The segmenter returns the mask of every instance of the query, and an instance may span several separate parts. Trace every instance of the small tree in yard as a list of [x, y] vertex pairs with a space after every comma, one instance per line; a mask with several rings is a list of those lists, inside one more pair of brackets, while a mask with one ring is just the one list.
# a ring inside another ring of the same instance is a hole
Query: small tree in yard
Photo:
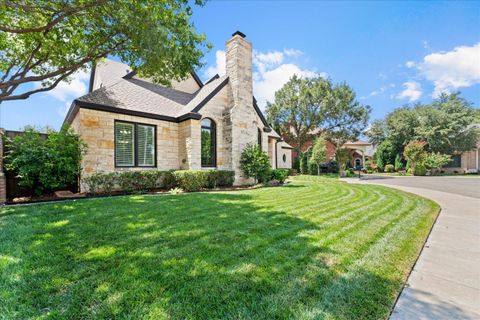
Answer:
[[326, 140], [321, 136], [315, 140], [311, 155], [309, 161], [312, 164], [317, 165], [317, 170], [319, 176], [320, 174], [320, 168], [321, 164], [327, 162], [327, 151]]
[[260, 181], [267, 176], [270, 170], [270, 162], [267, 153], [263, 151], [259, 145], [255, 144], [248, 144], [241, 154], [240, 164], [242, 170], [245, 177], [250, 178], [254, 178], [256, 183]]
[[69, 127], [64, 127], [58, 132], [50, 130], [46, 139], [42, 139], [38, 131], [32, 128], [26, 129], [24, 135], [19, 135], [11, 139], [7, 138], [6, 145], [8, 150], [5, 159], [5, 165], [6, 169], [15, 173], [19, 179], [19, 185], [25, 187], [34, 189], [35, 194], [39, 195], [45, 192], [55, 190], [62, 189], [74, 183], [80, 172], [80, 165], [82, 156], [86, 148], [84, 144], [76, 134]]
[[451, 159], [452, 158], [448, 155], [443, 154], [439, 153], [429, 153], [426, 157], [423, 163], [423, 164], [428, 171], [429, 169], [432, 175], [436, 172], [434, 171], [439, 171], [441, 167], [449, 163]]
[[395, 163], [394, 167], [395, 171], [399, 171], [403, 168], [403, 164], [402, 163], [400, 154], [397, 154], [395, 158]]
[[424, 141], [418, 140], [413, 140], [415, 141], [411, 141], [405, 146], [404, 153], [404, 157], [409, 161], [411, 170], [415, 176], [415, 172], [416, 167], [418, 164], [422, 165], [422, 164], [425, 159], [427, 155], [427, 154], [424, 149], [426, 144]]
[[336, 151], [335, 157], [337, 162], [339, 166], [340, 171], [340, 175], [341, 177], [345, 177], [346, 176], [346, 172], [345, 172], [347, 164], [350, 160], [350, 154], [347, 149], [339, 148]]

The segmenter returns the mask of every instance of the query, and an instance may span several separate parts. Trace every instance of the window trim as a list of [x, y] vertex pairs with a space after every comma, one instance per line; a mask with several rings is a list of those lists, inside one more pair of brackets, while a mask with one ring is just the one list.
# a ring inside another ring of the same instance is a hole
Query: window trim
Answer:
[[[200, 159], [201, 167], [204, 168], [216, 168], [217, 166], [217, 127], [216, 123], [212, 118], [208, 117], [205, 117], [200, 120], [200, 131], [203, 129], [208, 129], [213, 132], [213, 134], [211, 133], [212, 138], [210, 143], [214, 145], [210, 147], [213, 149], [213, 159], [212, 164], [204, 165], [202, 162], [202, 148], [200, 148]], [[202, 125], [202, 121], [204, 120], [206, 119], [210, 120], [211, 124], [211, 126], [210, 127], [206, 127]], [[200, 133], [200, 141], [201, 139], [201, 131]], [[200, 142], [200, 146], [202, 146], [201, 141]]]
[[[117, 168], [157, 168], [157, 126], [153, 124], [138, 122], [127, 121], [123, 120], [115, 119], [114, 122], [114, 126], [113, 130], [114, 136], [114, 167]], [[123, 166], [121, 165], [117, 165], [116, 161], [117, 157], [116, 143], [117, 139], [115, 132], [115, 127], [117, 123], [123, 123], [132, 124], [134, 128], [134, 165], [127, 165]], [[153, 145], [154, 143], [154, 160], [153, 165], [139, 165], [138, 162], [138, 128], [137, 130], [138, 125], [148, 126], [153, 127], [154, 140]]]

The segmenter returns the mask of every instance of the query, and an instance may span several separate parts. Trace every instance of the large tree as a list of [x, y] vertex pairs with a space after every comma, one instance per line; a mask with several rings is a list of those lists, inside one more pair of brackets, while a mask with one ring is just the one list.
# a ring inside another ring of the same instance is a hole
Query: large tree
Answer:
[[384, 124], [386, 132], [386, 138], [392, 142], [398, 153], [402, 153], [405, 145], [414, 140], [421, 140], [426, 142], [426, 149], [430, 152], [438, 152], [444, 154], [451, 154], [470, 150], [475, 147], [478, 136], [478, 131], [471, 124], [475, 123], [476, 119], [476, 111], [469, 102], [464, 99], [457, 93], [448, 95], [444, 95], [427, 105], [418, 105], [411, 107], [405, 107], [399, 108], [387, 115]]
[[267, 103], [266, 111], [268, 120], [273, 126], [288, 142], [292, 143], [298, 153], [302, 152], [305, 143], [322, 133], [326, 135], [328, 139], [338, 146], [349, 140], [355, 139], [360, 135], [367, 125], [371, 107], [362, 105], [355, 99], [355, 94], [351, 88], [344, 83], [333, 85], [331, 81], [320, 77], [308, 78], [301, 78], [295, 75], [275, 94], [275, 103]]
[[[170, 80], [183, 78], [194, 68], [201, 65], [200, 61], [206, 44], [204, 35], [196, 32], [190, 20], [192, 10], [189, 0], [66, 0], [58, 1], [46, 0], [0, 0], [0, 101], [24, 99], [35, 93], [53, 89], [61, 81], [66, 80], [78, 70], [84, 70], [99, 60], [110, 55], [115, 55], [141, 74], [159, 83], [168, 84]], [[195, 0], [196, 5], [203, 5], [203, 0]]]

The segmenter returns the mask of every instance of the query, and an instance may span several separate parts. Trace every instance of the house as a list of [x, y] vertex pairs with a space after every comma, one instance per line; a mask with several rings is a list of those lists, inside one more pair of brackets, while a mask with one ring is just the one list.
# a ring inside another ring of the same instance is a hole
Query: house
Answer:
[[[363, 168], [365, 165], [365, 161], [373, 159], [373, 156], [375, 152], [375, 146], [370, 143], [365, 141], [358, 140], [356, 141], [349, 141], [345, 143], [342, 147], [348, 150], [351, 158], [351, 165], [355, 168]], [[327, 154], [327, 158], [330, 161], [335, 159], [336, 147], [332, 142], [328, 141], [326, 143]], [[309, 140], [304, 143], [302, 150], [303, 153], [308, 153], [313, 146], [314, 140]], [[294, 161], [299, 157], [298, 153], [295, 149], [291, 151]], [[315, 130], [314, 132], [319, 132], [319, 130]], [[290, 143], [294, 146], [296, 144]]]
[[[476, 146], [473, 150], [465, 152], [452, 155], [450, 163], [442, 167], [442, 171], [448, 172], [467, 173], [480, 173], [480, 140], [478, 140]], [[480, 125], [478, 122], [477, 124], [473, 124], [467, 127], [467, 129], [474, 128], [480, 131]]]
[[162, 86], [141, 78], [126, 65], [110, 60], [100, 63], [92, 70], [89, 93], [73, 101], [65, 120], [80, 136], [88, 146], [88, 150], [82, 161], [82, 177], [98, 172], [109, 172], [129, 170], [212, 169], [235, 170], [235, 185], [250, 183], [249, 179], [243, 177], [240, 168], [240, 156], [247, 144], [259, 144], [268, 155], [273, 168], [291, 168], [291, 148], [268, 124], [253, 95], [252, 72], [252, 46], [243, 33], [236, 31], [226, 43], [226, 75], [214, 77], [204, 84], [194, 72], [184, 81], [172, 81], [171, 87]]

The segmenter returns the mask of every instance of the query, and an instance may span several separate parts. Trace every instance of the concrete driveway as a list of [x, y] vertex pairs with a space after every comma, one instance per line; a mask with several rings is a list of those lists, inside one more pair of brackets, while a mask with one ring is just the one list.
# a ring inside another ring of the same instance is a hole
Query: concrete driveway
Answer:
[[391, 320], [408, 319], [480, 319], [480, 177], [401, 177], [367, 176], [362, 179], [344, 179], [351, 183], [379, 184], [417, 194], [435, 201], [441, 206], [442, 210], [412, 271], [391, 315]]

